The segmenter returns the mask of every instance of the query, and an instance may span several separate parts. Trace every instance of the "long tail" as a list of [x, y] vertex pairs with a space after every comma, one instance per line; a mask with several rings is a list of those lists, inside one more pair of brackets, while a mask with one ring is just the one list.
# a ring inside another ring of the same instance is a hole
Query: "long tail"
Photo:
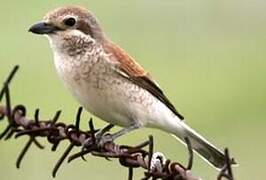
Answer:
[[[224, 154], [214, 146], [211, 144], [200, 135], [187, 125], [183, 122], [180, 122], [179, 125], [179, 131], [175, 133], [174, 132], [174, 136], [178, 137], [178, 140], [181, 140], [184, 144], [186, 136], [190, 141], [191, 145], [194, 151], [195, 151], [205, 160], [215, 167], [220, 169], [224, 167], [226, 159]], [[233, 164], [235, 163], [233, 162], [232, 162]]]

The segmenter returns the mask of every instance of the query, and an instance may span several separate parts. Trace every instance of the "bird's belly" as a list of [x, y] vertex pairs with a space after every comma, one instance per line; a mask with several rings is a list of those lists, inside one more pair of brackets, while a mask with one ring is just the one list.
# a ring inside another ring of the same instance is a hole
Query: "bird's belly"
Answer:
[[70, 82], [65, 81], [67, 86], [75, 97], [83, 107], [93, 114], [106, 121], [113, 124], [125, 127], [127, 127], [137, 123], [141, 126], [145, 126], [149, 120], [152, 120], [152, 115], [156, 109], [154, 106], [157, 101], [150, 93], [125, 79], [114, 74], [111, 73], [107, 75], [99, 77], [91, 74], [91, 76], [86, 78], [82, 78], [78, 81], [74, 80]]
[[[153, 102], [153, 100], [148, 93], [138, 87], [133, 85], [125, 79], [114, 76], [113, 77], [109, 74], [106, 78], [102, 77], [97, 80], [93, 78], [89, 80], [85, 79], [80, 83], [76, 83], [74, 87], [70, 87], [73, 94], [84, 107], [90, 112], [104, 120], [113, 124], [121, 126], [130, 126], [136, 123], [139, 123], [140, 117], [147, 116], [149, 107]], [[141, 117], [141, 125], [145, 125], [145, 120], [143, 121]]]
[[69, 70], [61, 64], [57, 68], [59, 74], [65, 85], [84, 108], [101, 119], [113, 124], [125, 127], [137, 124], [140, 126], [156, 126], [157, 122], [161, 124], [162, 119], [170, 119], [165, 117], [174, 115], [161, 102], [147, 91], [119, 75], [111, 69], [103, 65], [96, 66], [92, 69], [87, 71], [79, 68], [72, 68], [68, 65]]
[[83, 107], [90, 112], [103, 120], [104, 120], [110, 123], [121, 126], [130, 126], [132, 123], [130, 116], [125, 110], [124, 106], [125, 108], [125, 101], [123, 98], [119, 97], [112, 96], [112, 92], [104, 90], [101, 90], [92, 86], [94, 85], [91, 83], [86, 82], [87, 84], [83, 86], [76, 89], [72, 89], [72, 93]]

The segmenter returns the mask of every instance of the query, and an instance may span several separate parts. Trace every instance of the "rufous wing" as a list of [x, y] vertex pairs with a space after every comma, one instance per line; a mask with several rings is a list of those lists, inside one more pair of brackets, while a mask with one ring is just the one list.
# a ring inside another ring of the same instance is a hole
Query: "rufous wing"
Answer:
[[172, 112], [182, 120], [185, 118], [178, 112], [174, 106], [164, 94], [163, 92], [158, 85], [144, 69], [131, 57], [122, 49], [113, 43], [112, 42], [108, 42], [105, 46], [105, 50], [118, 61], [118, 65], [116, 68], [117, 73], [118, 73], [123, 77], [146, 90], [167, 106]]

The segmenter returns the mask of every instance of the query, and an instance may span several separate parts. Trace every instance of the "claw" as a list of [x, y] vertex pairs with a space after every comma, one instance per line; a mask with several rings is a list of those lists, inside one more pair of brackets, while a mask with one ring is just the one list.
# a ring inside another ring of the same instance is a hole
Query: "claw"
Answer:
[[94, 145], [94, 141], [93, 143], [92, 138], [89, 138], [85, 140], [82, 146], [82, 147], [81, 151], [85, 151]]
[[103, 148], [106, 143], [109, 143], [114, 141], [114, 139], [111, 134], [105, 134], [100, 137], [95, 136], [97, 137], [96, 138], [97, 144], [99, 148]]

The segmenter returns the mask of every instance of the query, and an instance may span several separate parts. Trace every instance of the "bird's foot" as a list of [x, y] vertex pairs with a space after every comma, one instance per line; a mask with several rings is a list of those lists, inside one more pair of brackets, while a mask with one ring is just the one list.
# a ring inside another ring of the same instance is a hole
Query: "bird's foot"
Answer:
[[94, 134], [94, 138], [88, 138], [83, 144], [83, 150], [85, 149], [102, 148], [103, 148], [105, 144], [109, 142], [113, 142], [114, 139], [110, 133], [107, 132], [115, 126], [111, 124], [110, 124], [108, 125], [96, 133]]
[[90, 147], [93, 143], [93, 145], [97, 145], [97, 148], [104, 148], [104, 146], [108, 143], [113, 143], [115, 139], [116, 139], [121, 136], [130, 132], [131, 131], [140, 127], [139, 125], [135, 124], [129, 127], [125, 128], [122, 129], [117, 132], [112, 134], [108, 133], [109, 131], [114, 125], [110, 124], [109, 125], [102, 129], [98, 132], [95, 134], [95, 138], [93, 142], [91, 138], [87, 139], [83, 145], [83, 149], [91, 149], [87, 147]]
[[104, 134], [99, 132], [100, 133], [95, 134], [95, 138], [93, 141], [92, 138], [89, 138], [84, 141], [82, 150], [84, 151], [85, 150], [90, 150], [88, 149], [93, 150], [95, 148], [97, 149], [98, 148], [102, 149], [107, 143], [112, 143], [114, 140], [115, 139], [112, 134], [108, 133]]
[[96, 144], [97, 144], [99, 148], [103, 148], [105, 144], [110, 143], [112, 143], [114, 140], [115, 139], [112, 134], [108, 133], [107, 134], [103, 134], [97, 135], [96, 133]]

